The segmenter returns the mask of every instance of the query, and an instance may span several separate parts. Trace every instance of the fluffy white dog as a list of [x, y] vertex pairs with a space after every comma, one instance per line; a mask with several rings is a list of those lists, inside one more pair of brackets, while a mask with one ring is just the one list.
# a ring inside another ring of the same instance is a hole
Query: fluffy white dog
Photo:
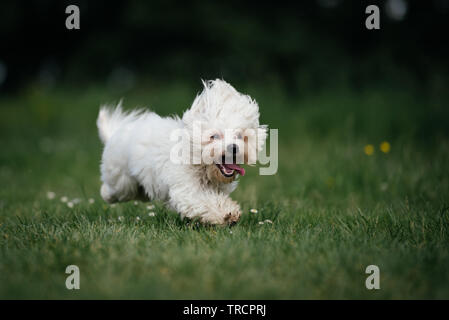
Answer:
[[236, 91], [231, 85], [222, 80], [218, 80], [203, 82], [204, 88], [201, 94], [197, 95], [190, 109], [183, 114], [182, 119], [176, 116], [163, 118], [152, 112], [140, 110], [129, 112], [123, 112], [120, 103], [114, 108], [102, 105], [97, 121], [100, 137], [104, 144], [101, 167], [101, 177], [102, 181], [101, 194], [104, 200], [109, 203], [126, 201], [137, 199], [165, 201], [170, 208], [180, 213], [181, 217], [196, 218], [205, 223], [216, 224], [231, 224], [237, 222], [242, 212], [239, 205], [228, 196], [237, 186], [237, 177], [246, 174], [240, 163], [254, 164], [266, 138], [266, 127], [259, 124], [259, 106], [253, 99]]

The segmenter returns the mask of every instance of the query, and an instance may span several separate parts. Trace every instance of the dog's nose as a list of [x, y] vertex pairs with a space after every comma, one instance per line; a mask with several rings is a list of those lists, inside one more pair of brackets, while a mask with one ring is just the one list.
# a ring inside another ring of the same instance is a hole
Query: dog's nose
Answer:
[[239, 151], [238, 145], [234, 144], [229, 144], [227, 147], [227, 152], [233, 154], [237, 154]]

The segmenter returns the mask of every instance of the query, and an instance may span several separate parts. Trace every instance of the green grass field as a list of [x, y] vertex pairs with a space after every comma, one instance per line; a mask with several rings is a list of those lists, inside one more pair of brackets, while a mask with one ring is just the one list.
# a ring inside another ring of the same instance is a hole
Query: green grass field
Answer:
[[[343, 88], [294, 97], [286, 95], [274, 86], [237, 88], [252, 95], [261, 104], [261, 122], [279, 130], [279, 170], [275, 176], [259, 176], [257, 167], [249, 168], [233, 196], [245, 210], [241, 220], [234, 228], [207, 227], [188, 224], [156, 202], [154, 211], [147, 209], [148, 203], [105, 205], [99, 194], [99, 166], [101, 147], [95, 124], [99, 103], [117, 101], [124, 96], [124, 107], [148, 106], [162, 115], [177, 113], [189, 106], [200, 87], [199, 81], [196, 87], [178, 85], [156, 86], [148, 84], [124, 93], [95, 86], [81, 89], [47, 89], [35, 85], [14, 95], [0, 97], [0, 298], [58, 298], [67, 299], [90, 298], [197, 299], [348, 299], [449, 298], [449, 113], [447, 108], [448, 94], [442, 88], [420, 95], [418, 90], [396, 90], [385, 87], [356, 91]], [[81, 273], [81, 290], [67, 290], [65, 268], [72, 264], [77, 265]], [[380, 268], [380, 290], [367, 290], [365, 268], [372, 263]], [[379, 146], [385, 140], [392, 146], [389, 152], [382, 152]], [[71, 208], [60, 197], [81, 200]], [[368, 156], [364, 150], [367, 145], [373, 145], [374, 153]], [[55, 199], [47, 199], [50, 191], [55, 193]], [[273, 223], [258, 224], [269, 218]]]

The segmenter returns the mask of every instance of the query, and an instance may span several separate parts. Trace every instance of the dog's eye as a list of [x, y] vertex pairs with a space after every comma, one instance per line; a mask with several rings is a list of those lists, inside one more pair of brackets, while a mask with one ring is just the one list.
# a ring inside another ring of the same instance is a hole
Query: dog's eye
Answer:
[[215, 140], [220, 138], [219, 134], [214, 134], [210, 136], [210, 138], [211, 140]]

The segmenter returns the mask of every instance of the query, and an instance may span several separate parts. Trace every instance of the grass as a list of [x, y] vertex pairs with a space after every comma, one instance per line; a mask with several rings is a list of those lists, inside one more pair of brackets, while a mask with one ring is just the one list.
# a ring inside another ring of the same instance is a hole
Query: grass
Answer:
[[[59, 298], [228, 299], [412, 299], [417, 298], [434, 299], [449, 298], [449, 157], [447, 92], [420, 93], [381, 88], [357, 91], [347, 89], [331, 90], [293, 97], [284, 95], [277, 87], [249, 87], [244, 89], [257, 99], [261, 107], [262, 122], [279, 129], [279, 170], [275, 176], [259, 176], [257, 168], [250, 168], [233, 196], [242, 206], [244, 213], [240, 223], [231, 229], [199, 226], [182, 221], [175, 212], [168, 212], [161, 203], [155, 203], [155, 217], [149, 217], [146, 203], [106, 205], [99, 196], [99, 162], [102, 149], [94, 126], [99, 103], [116, 101], [123, 95], [126, 108], [143, 104], [164, 115], [180, 112], [190, 104], [199, 88], [173, 84], [165, 86], [144, 86], [123, 92], [97, 86], [80, 89], [31, 87], [17, 94], [0, 98], [0, 290], [0, 298]], [[81, 290], [65, 289], [65, 267], [71, 264], [78, 265], [81, 273]], [[367, 290], [365, 268], [372, 264], [378, 265], [381, 273], [380, 290]], [[82, 200], [72, 208], [59, 200], [64, 196]], [[389, 153], [383, 153], [378, 147], [383, 140], [392, 144]], [[373, 156], [366, 155], [363, 148], [368, 144], [375, 146]], [[48, 190], [57, 194], [55, 199], [47, 199]], [[258, 224], [269, 218], [273, 223]], [[259, 213], [250, 213], [251, 208], [257, 208]]]

